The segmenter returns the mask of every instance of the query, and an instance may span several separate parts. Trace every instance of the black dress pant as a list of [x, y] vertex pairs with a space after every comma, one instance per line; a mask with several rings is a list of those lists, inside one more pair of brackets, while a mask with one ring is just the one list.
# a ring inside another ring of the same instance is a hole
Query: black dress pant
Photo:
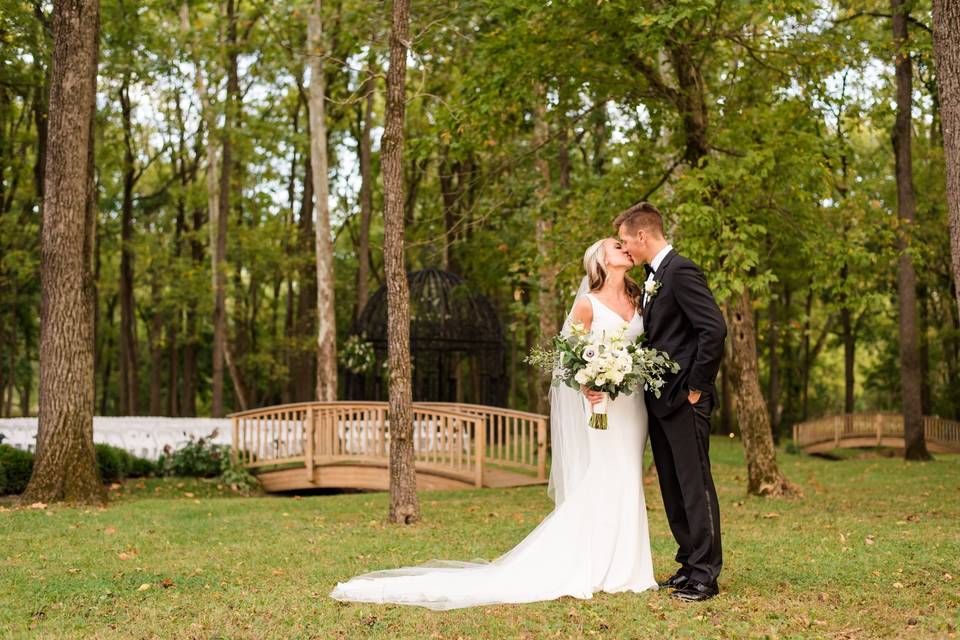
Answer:
[[695, 405], [688, 403], [663, 418], [649, 412], [649, 434], [663, 500], [670, 528], [679, 547], [675, 560], [681, 564], [680, 572], [693, 580], [709, 584], [718, 578], [722, 565], [719, 505], [710, 467], [709, 452], [710, 413], [714, 399], [705, 391]]

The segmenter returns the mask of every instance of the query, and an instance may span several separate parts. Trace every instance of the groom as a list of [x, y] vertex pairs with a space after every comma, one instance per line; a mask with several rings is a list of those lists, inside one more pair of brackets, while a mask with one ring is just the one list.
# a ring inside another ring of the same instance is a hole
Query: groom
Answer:
[[680, 366], [680, 372], [667, 377], [658, 399], [651, 392], [645, 396], [649, 417], [649, 434], [669, 526], [679, 546], [676, 559], [681, 568], [660, 586], [674, 589], [671, 596], [686, 601], [702, 601], [714, 597], [719, 591], [717, 580], [722, 564], [719, 507], [708, 455], [711, 411], [715, 405], [714, 382], [722, 359], [726, 329], [722, 315], [699, 267], [676, 252], [664, 237], [662, 216], [654, 205], [641, 202], [620, 213], [613, 222], [623, 247], [637, 264], [644, 264], [647, 275], [643, 288], [642, 314], [648, 346], [668, 353]]

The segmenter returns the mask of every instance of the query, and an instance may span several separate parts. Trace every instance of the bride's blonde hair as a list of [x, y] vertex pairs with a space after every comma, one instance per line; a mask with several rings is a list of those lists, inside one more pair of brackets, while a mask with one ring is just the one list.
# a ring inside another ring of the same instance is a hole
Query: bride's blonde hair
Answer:
[[[585, 252], [583, 258], [583, 264], [588, 280], [590, 291], [595, 291], [601, 288], [605, 282], [607, 274], [605, 242], [611, 238], [602, 238], [591, 245]], [[642, 298], [642, 291], [639, 285], [626, 274], [624, 280], [626, 292], [634, 305], [639, 311]]]

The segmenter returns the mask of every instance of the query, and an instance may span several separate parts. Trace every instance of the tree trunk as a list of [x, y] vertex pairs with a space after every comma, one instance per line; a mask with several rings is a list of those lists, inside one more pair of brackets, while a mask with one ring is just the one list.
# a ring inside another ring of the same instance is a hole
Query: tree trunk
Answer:
[[779, 341], [780, 328], [778, 315], [779, 305], [777, 298], [771, 295], [769, 306], [769, 319], [768, 340], [769, 364], [768, 395], [767, 400], [772, 432], [775, 444], [779, 442], [780, 434], [779, 425], [780, 374]]
[[321, 0], [314, 0], [308, 19], [308, 45], [311, 74], [309, 93], [309, 105], [311, 164], [315, 194], [315, 226], [317, 289], [316, 311], [317, 315], [317, 360], [316, 399], [320, 401], [335, 401], [337, 396], [336, 327], [333, 246], [329, 214], [329, 195], [327, 139], [325, 116], [325, 94], [324, 57], [326, 53], [324, 45], [321, 12]]
[[[551, 264], [553, 220], [545, 210], [537, 218], [535, 225], [535, 240], [538, 250], [538, 281], [539, 342], [543, 345], [557, 334], [559, 328], [556, 323], [555, 304], [557, 297], [555, 289], [555, 270]], [[550, 165], [544, 148], [549, 136], [548, 123], [546, 117], [546, 90], [541, 86], [536, 91], [536, 104], [534, 110], [534, 148], [538, 149], [535, 163], [540, 176], [540, 185], [538, 189], [538, 198], [542, 203], [549, 198], [551, 191]], [[549, 377], [540, 375], [536, 378], [539, 383], [531, 410], [538, 413], [546, 413], [550, 381]]]
[[125, 74], [119, 93], [123, 126], [124, 153], [123, 158], [123, 185], [121, 211], [121, 228], [120, 293], [121, 320], [120, 327], [120, 414], [125, 415], [139, 415], [139, 364], [138, 343], [136, 335], [136, 313], [133, 290], [134, 284], [133, 247], [133, 191], [136, 180], [133, 148], [131, 114], [132, 107], [129, 96], [129, 78]]
[[412, 410], [411, 365], [409, 345], [409, 294], [404, 255], [404, 182], [403, 167], [406, 56], [409, 40], [409, 18], [410, 0], [393, 0], [390, 38], [389, 68], [386, 81], [387, 99], [384, 131], [381, 144], [382, 169], [385, 201], [384, 216], [384, 247], [388, 302], [389, 416], [390, 422], [390, 499], [389, 520], [398, 524], [409, 524], [420, 520], [420, 507], [417, 494], [412, 433]]
[[741, 294], [732, 296], [728, 312], [732, 357], [729, 362], [730, 384], [739, 391], [736, 395], [736, 406], [748, 471], [748, 492], [755, 495], [770, 496], [792, 495], [799, 492], [798, 488], [791, 484], [779, 470], [776, 460], [776, 452], [771, 433], [769, 416], [759, 383], [753, 311], [749, 292], [745, 289]]
[[845, 382], [844, 405], [844, 414], [849, 415], [854, 414], [855, 406], [855, 358], [856, 336], [852, 314], [849, 308], [843, 307], [840, 312], [844, 349], [844, 378]]
[[356, 304], [354, 312], [354, 321], [358, 319], [369, 298], [370, 262], [370, 230], [373, 206], [373, 180], [371, 131], [373, 124], [373, 112], [375, 92], [374, 75], [374, 58], [372, 54], [368, 63], [367, 74], [361, 92], [366, 96], [359, 123], [359, 165], [361, 177], [360, 200], [360, 218], [357, 277], [356, 284]]
[[916, 273], [908, 251], [915, 215], [915, 201], [912, 176], [912, 135], [911, 126], [912, 63], [908, 51], [907, 10], [904, 0], [891, 0], [894, 44], [896, 48], [895, 68], [897, 109], [892, 138], [895, 156], [898, 214], [899, 222], [897, 245], [900, 254], [898, 284], [901, 387], [901, 398], [904, 417], [905, 453], [906, 460], [927, 460], [931, 458], [926, 447], [923, 428], [921, 397], [921, 375], [918, 346], [916, 297]]
[[[163, 316], [156, 310], [150, 320], [150, 329], [148, 333], [149, 337], [150, 361], [149, 403], [151, 416], [159, 416], [164, 415], [162, 397], [163, 381], [163, 343], [162, 339], [163, 331]], [[153, 300], [159, 300], [156, 296]]]
[[212, 415], [218, 418], [224, 416], [224, 373], [227, 335], [226, 296], [226, 254], [228, 221], [230, 209], [232, 158], [232, 130], [235, 119], [239, 92], [237, 37], [237, 20], [234, 0], [226, 0], [226, 57], [227, 77], [224, 128], [221, 135], [219, 198], [215, 219], [211, 215], [213, 279], [214, 285], [214, 322], [212, 377]]
[[933, 40], [943, 141], [946, 164], [946, 192], [949, 215], [951, 244], [952, 273], [955, 284], [955, 298], [960, 311], [960, 4], [954, 0], [933, 0]]
[[316, 360], [314, 356], [313, 335], [316, 317], [316, 263], [315, 254], [316, 246], [312, 220], [313, 200], [313, 181], [309, 151], [305, 157], [305, 175], [299, 221], [300, 254], [303, 260], [300, 275], [295, 326], [294, 363], [292, 386], [294, 402], [307, 401], [314, 397]]
[[40, 402], [37, 450], [32, 476], [21, 500], [25, 503], [62, 501], [98, 504], [106, 502], [106, 493], [97, 473], [93, 443], [94, 373], [94, 295], [93, 258], [94, 226], [93, 154], [99, 18], [98, 0], [77, 0], [54, 4], [49, 126], [50, 139], [56, 142], [48, 149], [44, 182], [56, 186], [45, 193], [41, 242], [41, 275], [42, 289], [40, 359]]
[[930, 325], [929, 318], [929, 306], [930, 302], [925, 284], [921, 282], [918, 286], [919, 330], [919, 354], [921, 389], [921, 415], [932, 415], [932, 391], [930, 381], [930, 347], [928, 331]]

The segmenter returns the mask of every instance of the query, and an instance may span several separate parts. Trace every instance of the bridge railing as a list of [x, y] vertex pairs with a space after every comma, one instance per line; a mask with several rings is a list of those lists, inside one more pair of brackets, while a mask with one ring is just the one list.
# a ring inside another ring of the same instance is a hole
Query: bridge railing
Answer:
[[[874, 412], [872, 413], [844, 414], [829, 416], [796, 424], [793, 428], [794, 443], [800, 448], [832, 441], [837, 447], [843, 439], [854, 439], [873, 438], [878, 446], [886, 438], [902, 437], [904, 432], [903, 414], [888, 412]], [[935, 416], [925, 416], [923, 420], [925, 439], [948, 446], [960, 448], [960, 423]]]
[[422, 406], [445, 407], [463, 413], [476, 416], [484, 421], [486, 436], [486, 450], [484, 461], [492, 464], [523, 469], [536, 474], [537, 479], [546, 479], [548, 435], [548, 419], [545, 415], [482, 405], [458, 403], [418, 403]]
[[[231, 414], [233, 433], [233, 456], [236, 461], [251, 469], [269, 466], [302, 464], [312, 480], [316, 466], [340, 462], [383, 461], [389, 457], [389, 425], [388, 404], [384, 402], [318, 402], [283, 405]], [[413, 437], [415, 461], [419, 467], [428, 467], [472, 478], [477, 486], [482, 486], [484, 463], [525, 469], [540, 479], [546, 478], [547, 416], [479, 405], [444, 403], [413, 403]]]

